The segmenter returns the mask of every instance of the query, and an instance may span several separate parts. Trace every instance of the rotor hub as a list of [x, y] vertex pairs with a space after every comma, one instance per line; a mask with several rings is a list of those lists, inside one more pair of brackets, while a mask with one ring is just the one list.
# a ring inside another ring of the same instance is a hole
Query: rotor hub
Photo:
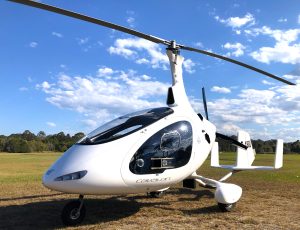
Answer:
[[178, 55], [180, 54], [180, 46], [178, 45], [177, 44], [175, 40], [172, 40], [166, 49], [169, 50], [171, 50], [173, 54]]

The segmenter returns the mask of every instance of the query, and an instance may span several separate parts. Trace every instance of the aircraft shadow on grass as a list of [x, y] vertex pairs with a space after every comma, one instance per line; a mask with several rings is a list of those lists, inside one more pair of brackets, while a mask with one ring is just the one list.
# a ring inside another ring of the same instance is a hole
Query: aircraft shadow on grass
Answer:
[[[38, 201], [24, 204], [4, 206], [0, 206], [0, 229], [47, 229], [62, 228], [63, 226], [60, 217], [61, 211], [69, 199], [62, 199], [58, 199], [47, 201]], [[134, 196], [115, 196], [104, 199], [89, 199], [88, 196], [84, 201], [87, 209], [86, 218], [80, 226], [115, 221], [131, 216], [138, 212], [142, 207], [153, 207], [166, 210], [175, 210], [170, 206], [172, 202], [164, 201], [164, 197], [156, 199], [152, 199], [148, 202], [142, 201], [138, 200], [147, 198], [145, 196], [138, 195]], [[178, 196], [181, 194], [189, 194], [194, 196], [190, 198], [178, 198], [177, 202], [198, 200], [202, 197], [213, 197], [213, 193], [209, 190], [195, 191], [184, 189], [178, 189], [176, 190], [170, 190], [167, 194]], [[214, 213], [219, 212], [217, 206], [213, 206], [190, 211], [182, 210], [183, 214], [202, 213]], [[61, 192], [57, 194], [34, 196], [29, 196], [4, 199], [1, 200], [11, 201], [24, 200], [35, 198], [43, 198], [61, 196]]]

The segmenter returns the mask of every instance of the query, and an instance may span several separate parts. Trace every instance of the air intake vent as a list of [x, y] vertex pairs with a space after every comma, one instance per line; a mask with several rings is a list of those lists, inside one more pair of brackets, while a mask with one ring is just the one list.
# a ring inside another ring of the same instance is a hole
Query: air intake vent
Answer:
[[175, 104], [175, 101], [173, 93], [172, 87], [169, 87], [168, 90], [167, 100], [167, 104], [171, 106]]
[[205, 137], [206, 141], [210, 144], [211, 140], [210, 142], [210, 138], [208, 134], [206, 132]]

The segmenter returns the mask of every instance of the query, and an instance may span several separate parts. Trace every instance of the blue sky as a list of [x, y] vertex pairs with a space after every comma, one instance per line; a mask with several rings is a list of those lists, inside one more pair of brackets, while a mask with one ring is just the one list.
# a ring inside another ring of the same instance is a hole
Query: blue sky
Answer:
[[[171, 82], [169, 67], [165, 54], [165, 47], [109, 29], [74, 19], [6, 1], [0, 1], [1, 44], [0, 49], [0, 108], [0, 134], [18, 133], [28, 129], [36, 133], [42, 129], [48, 134], [62, 131], [73, 134], [80, 131], [89, 132], [104, 122], [123, 114], [150, 107], [165, 105], [165, 93]], [[190, 46], [215, 52], [244, 62], [300, 84], [300, 5], [298, 1], [247, 1], [184, 1], [128, 1], [111, 1], [81, 0], [74, 1], [44, 0], [41, 2], [81, 13], [135, 29], [156, 36]], [[246, 129], [254, 139], [282, 138], [286, 141], [300, 140], [300, 86], [287, 86], [254, 72], [223, 61], [182, 50], [182, 54], [185, 58], [184, 71], [184, 79], [188, 96], [197, 111], [203, 112], [200, 93], [201, 87], [206, 88], [210, 118], [219, 131], [232, 134], [239, 129]]]

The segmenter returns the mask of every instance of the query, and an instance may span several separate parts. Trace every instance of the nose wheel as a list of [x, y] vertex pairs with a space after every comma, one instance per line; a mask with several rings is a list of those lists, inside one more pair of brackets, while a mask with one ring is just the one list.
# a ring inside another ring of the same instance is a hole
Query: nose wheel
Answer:
[[78, 200], [71, 201], [64, 206], [61, 216], [62, 221], [64, 225], [69, 226], [73, 226], [77, 225], [81, 223], [85, 217], [86, 211], [85, 206], [83, 202], [83, 195], [80, 195]]

